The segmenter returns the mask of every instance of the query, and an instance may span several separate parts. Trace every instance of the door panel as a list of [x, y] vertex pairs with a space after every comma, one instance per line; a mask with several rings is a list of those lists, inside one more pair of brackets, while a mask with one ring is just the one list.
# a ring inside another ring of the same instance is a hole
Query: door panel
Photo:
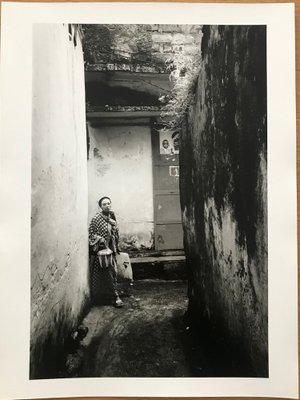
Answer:
[[[154, 205], [155, 239], [155, 250], [179, 250], [183, 249], [183, 235], [181, 214], [179, 188], [179, 154], [164, 154], [163, 151], [159, 129], [152, 129], [152, 136], [153, 174]], [[171, 142], [172, 138], [168, 141]]]
[[156, 194], [155, 197], [156, 222], [157, 224], [165, 223], [169, 223], [180, 222], [180, 217], [181, 213], [180, 206], [179, 194], [173, 193], [167, 194]]
[[172, 165], [155, 165], [154, 168], [154, 190], [173, 190], [178, 191], [179, 185], [179, 167], [177, 164], [176, 166]]
[[158, 250], [171, 250], [169, 249], [176, 250], [183, 249], [183, 239], [182, 224], [180, 221], [179, 223], [157, 224], [155, 234], [155, 241]]

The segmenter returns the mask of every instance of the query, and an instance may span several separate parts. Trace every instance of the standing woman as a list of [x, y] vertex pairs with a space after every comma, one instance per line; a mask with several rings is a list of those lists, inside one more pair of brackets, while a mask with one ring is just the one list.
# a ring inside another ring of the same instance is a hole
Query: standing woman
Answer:
[[118, 251], [118, 228], [115, 215], [113, 211], [111, 211], [111, 202], [110, 198], [105, 196], [100, 199], [98, 203], [101, 210], [92, 218], [89, 229], [90, 261], [91, 287], [92, 300], [97, 303], [101, 296], [101, 285], [103, 290], [106, 282], [109, 291], [115, 307], [122, 307], [123, 303], [119, 296], [117, 288], [117, 272], [116, 255]]

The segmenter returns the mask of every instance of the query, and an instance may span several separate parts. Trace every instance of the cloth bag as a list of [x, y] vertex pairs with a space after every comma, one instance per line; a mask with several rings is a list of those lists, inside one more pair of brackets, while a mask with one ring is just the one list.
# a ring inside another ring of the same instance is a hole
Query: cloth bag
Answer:
[[128, 254], [123, 252], [120, 252], [120, 253], [116, 255], [117, 265], [117, 273], [118, 281], [122, 281], [133, 282], [133, 273], [131, 264], [130, 259]]

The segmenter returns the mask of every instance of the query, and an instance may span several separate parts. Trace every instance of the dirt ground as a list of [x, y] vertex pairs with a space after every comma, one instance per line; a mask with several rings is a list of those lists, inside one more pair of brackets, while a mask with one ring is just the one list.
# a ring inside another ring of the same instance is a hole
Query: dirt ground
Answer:
[[123, 298], [125, 304], [122, 309], [116, 309], [111, 306], [101, 306], [93, 307], [83, 321], [83, 325], [89, 328], [89, 332], [82, 342], [82, 365], [77, 376], [86, 377], [170, 377], [190, 376], [190, 372], [186, 362], [181, 340], [181, 335], [185, 329], [183, 322], [185, 312], [187, 308], [186, 283], [182, 281], [157, 281], [145, 280], [143, 281], [136, 281], [129, 296]]
[[125, 304], [123, 308], [117, 309], [109, 305], [93, 307], [83, 321], [83, 326], [88, 328], [88, 332], [76, 350], [67, 356], [66, 365], [67, 372], [62, 375], [70, 377], [184, 377], [251, 376], [252, 374], [243, 360], [239, 360], [238, 352], [225, 346], [217, 346], [207, 337], [201, 335], [201, 330], [195, 330], [187, 323], [186, 312], [188, 304], [187, 295], [187, 285], [186, 281], [142, 280], [134, 283], [129, 296], [123, 298]]

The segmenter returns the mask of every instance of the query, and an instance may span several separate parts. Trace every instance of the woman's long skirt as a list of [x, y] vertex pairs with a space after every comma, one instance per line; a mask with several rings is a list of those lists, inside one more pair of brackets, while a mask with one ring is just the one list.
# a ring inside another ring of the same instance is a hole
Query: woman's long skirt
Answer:
[[98, 256], [93, 254], [90, 258], [90, 278], [91, 296], [93, 304], [111, 304], [114, 300], [118, 294], [117, 287], [117, 282], [116, 259], [113, 254], [109, 255]]

